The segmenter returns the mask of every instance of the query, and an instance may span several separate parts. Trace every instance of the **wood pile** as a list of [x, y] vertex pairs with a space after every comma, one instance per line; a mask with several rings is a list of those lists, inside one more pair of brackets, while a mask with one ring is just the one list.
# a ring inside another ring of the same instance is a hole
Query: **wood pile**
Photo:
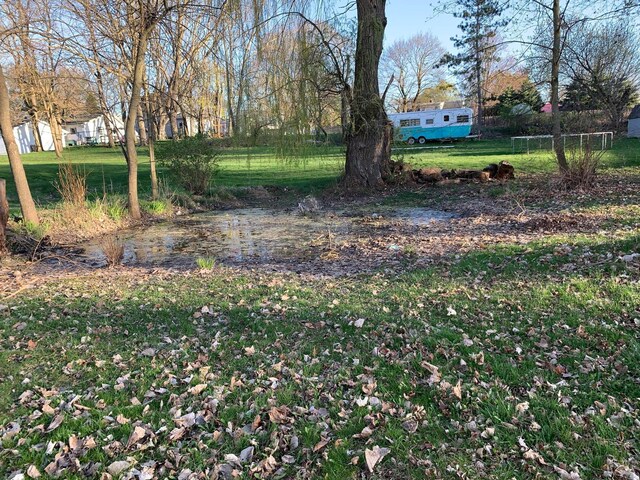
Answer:
[[402, 178], [409, 182], [421, 184], [431, 184], [448, 181], [466, 181], [473, 180], [483, 182], [487, 182], [491, 180], [497, 180], [501, 181], [515, 179], [514, 167], [509, 163], [504, 161], [497, 164], [490, 164], [482, 170], [466, 170], [431, 168], [414, 169], [409, 165], [401, 163], [393, 163], [391, 167], [393, 175], [397, 178]]

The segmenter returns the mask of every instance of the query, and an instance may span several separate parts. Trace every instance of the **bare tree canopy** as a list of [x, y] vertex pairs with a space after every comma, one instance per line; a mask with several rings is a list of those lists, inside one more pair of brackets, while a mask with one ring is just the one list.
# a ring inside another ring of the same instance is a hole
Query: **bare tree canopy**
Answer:
[[385, 50], [382, 60], [382, 78], [385, 85], [392, 80], [392, 88], [388, 97], [390, 105], [398, 112], [405, 112], [413, 108], [427, 88], [433, 87], [443, 79], [444, 72], [436, 67], [445, 52], [439, 40], [434, 36], [428, 33], [421, 33], [404, 40], [399, 40], [393, 43]]

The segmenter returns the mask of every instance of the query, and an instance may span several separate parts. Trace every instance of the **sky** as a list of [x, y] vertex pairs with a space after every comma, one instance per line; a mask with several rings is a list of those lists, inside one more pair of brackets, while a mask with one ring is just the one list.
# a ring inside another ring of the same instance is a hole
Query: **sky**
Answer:
[[434, 14], [432, 3], [428, 0], [388, 0], [386, 12], [388, 22], [385, 32], [385, 45], [388, 45], [399, 39], [408, 38], [418, 33], [430, 33], [437, 37], [447, 50], [454, 50], [450, 38], [459, 34], [457, 27], [459, 20], [448, 14]]

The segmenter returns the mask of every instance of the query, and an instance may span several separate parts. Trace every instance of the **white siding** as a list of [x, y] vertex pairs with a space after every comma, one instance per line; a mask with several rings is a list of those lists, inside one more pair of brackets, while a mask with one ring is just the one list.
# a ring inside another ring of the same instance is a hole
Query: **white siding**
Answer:
[[628, 137], [631, 137], [640, 138], [640, 118], [636, 118], [634, 119], [630, 119], [628, 122]]
[[[31, 123], [24, 123], [13, 128], [14, 135], [20, 154], [24, 154], [31, 153], [31, 146], [35, 144], [35, 138], [33, 129]], [[45, 122], [39, 122], [39, 130], [42, 141], [44, 151], [55, 151], [53, 138], [49, 124]], [[0, 140], [0, 155], [6, 155], [6, 147], [1, 137]]]

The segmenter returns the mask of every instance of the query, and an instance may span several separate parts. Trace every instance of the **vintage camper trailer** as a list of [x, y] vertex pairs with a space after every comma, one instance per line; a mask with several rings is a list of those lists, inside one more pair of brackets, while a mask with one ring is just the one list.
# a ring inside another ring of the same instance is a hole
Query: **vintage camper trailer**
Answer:
[[470, 136], [474, 111], [470, 108], [452, 108], [450, 109], [427, 110], [393, 114], [388, 115], [394, 126], [398, 129], [401, 140], [411, 144], [418, 143], [423, 144], [430, 140], [440, 140], [462, 138]]

